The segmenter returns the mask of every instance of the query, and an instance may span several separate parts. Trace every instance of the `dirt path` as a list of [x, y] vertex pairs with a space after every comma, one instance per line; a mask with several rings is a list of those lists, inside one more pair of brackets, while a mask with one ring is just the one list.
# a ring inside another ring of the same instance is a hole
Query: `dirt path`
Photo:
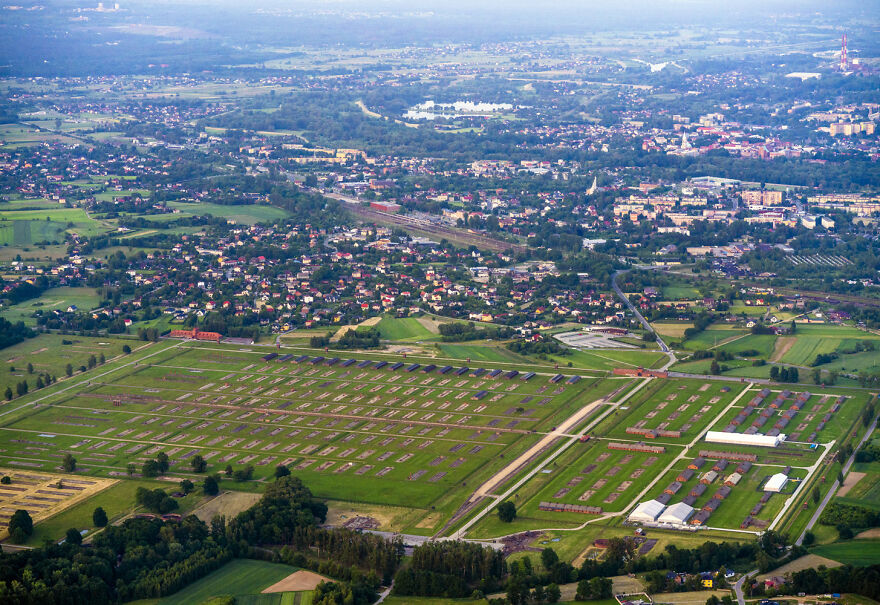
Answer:
[[769, 361], [774, 362], [779, 362], [789, 350], [793, 347], [797, 340], [797, 337], [781, 337], [776, 340], [774, 350]]
[[566, 436], [568, 432], [599, 407], [608, 402], [607, 398], [601, 398], [583, 407], [570, 417], [564, 421], [553, 431], [547, 434], [534, 445], [494, 475], [476, 490], [471, 497], [470, 502], [488, 495], [505, 480], [516, 472], [542, 451], [551, 445], [556, 439]]
[[843, 486], [839, 490], [837, 493], [838, 498], [846, 495], [861, 479], [865, 477], [866, 473], [853, 471], [846, 475]]

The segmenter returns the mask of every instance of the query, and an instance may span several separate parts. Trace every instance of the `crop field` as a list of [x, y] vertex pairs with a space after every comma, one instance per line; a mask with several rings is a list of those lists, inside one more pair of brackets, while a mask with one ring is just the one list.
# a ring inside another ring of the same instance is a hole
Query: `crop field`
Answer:
[[699, 293], [697, 289], [692, 287], [683, 285], [679, 286], [672, 285], [674, 286], [666, 286], [662, 288], [662, 296], [667, 300], [676, 300], [695, 299], [700, 297]]
[[[856, 463], [852, 469], [852, 473], [862, 473], [861, 477], [844, 496], [838, 495], [837, 497], [851, 503], [874, 508], [880, 508], [880, 463], [876, 462], [870, 463]], [[848, 480], [852, 474], [848, 475]]]
[[[716, 346], [722, 345], [729, 340], [743, 335], [746, 330], [738, 330], [731, 326], [711, 326], [687, 340], [684, 344], [685, 348], [691, 350], [703, 350], [712, 348]], [[736, 341], [737, 347], [743, 343], [744, 338]]]
[[[235, 596], [238, 603], [240, 597], [246, 595], [256, 595], [268, 597], [266, 605], [280, 603], [281, 593], [260, 595], [261, 591], [295, 572], [296, 568], [290, 566], [248, 559], [234, 559], [219, 569], [179, 591], [159, 601], [160, 605], [186, 605], [202, 603], [213, 596], [228, 595]], [[291, 605], [296, 601], [290, 600]]]
[[810, 550], [810, 552], [839, 562], [847, 565], [860, 566], [875, 565], [880, 558], [880, 540], [870, 540], [860, 539], [820, 546]]
[[403, 318], [383, 317], [376, 327], [379, 331], [383, 339], [392, 341], [423, 340], [433, 339], [437, 336], [437, 332], [433, 332], [426, 327], [418, 318], [414, 317]]
[[[806, 366], [810, 365], [818, 354], [836, 352], [840, 349], [850, 347], [856, 340], [869, 340], [876, 341], [880, 340], [877, 335], [850, 327], [830, 325], [803, 325], [799, 324], [795, 335], [796, 342], [781, 359], [782, 362], [795, 365]], [[880, 341], [875, 343], [880, 346]]]
[[64, 240], [65, 224], [54, 221], [19, 220], [0, 221], [0, 245], [21, 246], [28, 246], [38, 242], [58, 243]]
[[470, 359], [475, 362], [486, 362], [528, 364], [532, 361], [503, 347], [469, 344], [442, 343], [436, 345], [442, 357], [465, 360]]
[[440, 374], [440, 368], [383, 365], [324, 361], [264, 360], [265, 352], [207, 344], [176, 343], [151, 358], [149, 364], [128, 365], [122, 370], [71, 385], [48, 404], [12, 414], [0, 430], [0, 464], [37, 470], [55, 469], [66, 452], [74, 454], [83, 473], [124, 478], [127, 462], [139, 464], [163, 451], [170, 455], [172, 473], [190, 475], [189, 459], [200, 453], [209, 463], [209, 473], [252, 465], [257, 481], [271, 476], [276, 465], [288, 465], [318, 496], [357, 502], [427, 508], [434, 506], [441, 513], [457, 506], [472, 489], [537, 439], [536, 433], [548, 430], [560, 417], [620, 386], [620, 380], [583, 379], [574, 384], [550, 383], [551, 371], [523, 381], [523, 373], [509, 379], [457, 368]]

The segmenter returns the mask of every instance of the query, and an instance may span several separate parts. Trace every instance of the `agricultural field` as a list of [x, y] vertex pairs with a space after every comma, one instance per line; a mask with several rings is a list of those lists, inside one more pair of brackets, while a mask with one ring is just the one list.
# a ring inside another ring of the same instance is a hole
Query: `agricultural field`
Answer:
[[400, 318], [390, 317], [383, 317], [376, 327], [379, 331], [383, 340], [389, 340], [397, 342], [402, 341], [415, 341], [435, 339], [440, 332], [436, 329], [431, 329], [427, 326], [431, 324], [420, 320], [423, 318], [415, 317]]
[[869, 540], [860, 539], [819, 546], [810, 550], [811, 553], [834, 560], [846, 565], [863, 566], [876, 564], [880, 557], [880, 540], [873, 539]]
[[[297, 571], [295, 567], [249, 559], [234, 559], [219, 569], [179, 591], [155, 602], [161, 605], [186, 605], [201, 604], [215, 596], [228, 595], [235, 597], [237, 603], [256, 603], [260, 605], [309, 605], [311, 601], [310, 594], [283, 593], [261, 594], [263, 590], [284, 579]], [[292, 597], [283, 600], [282, 595]]]
[[420, 524], [414, 531], [431, 532], [480, 484], [557, 422], [572, 411], [620, 386], [620, 380], [583, 379], [574, 384], [549, 382], [551, 371], [524, 381], [522, 373], [508, 379], [474, 369], [441, 372], [424, 364], [407, 372], [410, 362], [392, 371], [393, 364], [335, 362], [331, 365], [314, 357], [296, 364], [294, 356], [264, 360], [265, 350], [166, 341], [146, 363], [127, 364], [115, 372], [72, 383], [46, 405], [10, 412], [0, 430], [0, 464], [37, 470], [53, 470], [68, 451], [77, 457], [81, 473], [123, 479], [128, 462], [140, 464], [163, 450], [170, 456], [173, 475], [193, 477], [188, 460], [200, 453], [209, 463], [209, 473], [252, 465], [257, 484], [228, 483], [234, 488], [258, 487], [281, 464], [289, 466], [318, 496], [346, 501], [419, 508], [432, 511], [433, 525]]

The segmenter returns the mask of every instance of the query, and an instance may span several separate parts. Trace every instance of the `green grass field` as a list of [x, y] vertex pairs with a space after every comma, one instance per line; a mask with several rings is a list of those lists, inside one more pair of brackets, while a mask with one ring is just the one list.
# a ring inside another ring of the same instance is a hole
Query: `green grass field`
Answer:
[[[33, 534], [24, 545], [31, 546], [39, 546], [46, 540], [62, 540], [68, 528], [85, 529], [91, 530], [87, 537], [96, 529], [93, 525], [92, 515], [96, 507], [103, 507], [111, 522], [137, 510], [135, 494], [138, 488], [145, 487], [152, 489], [160, 488], [168, 490], [174, 485], [166, 482], [139, 480], [125, 480], [114, 485], [86, 501], [71, 507], [54, 516], [37, 523]], [[193, 493], [177, 501], [181, 507], [177, 512], [185, 512], [191, 509], [201, 497], [199, 494]]]
[[[38, 374], [44, 371], [60, 379], [64, 377], [66, 365], [70, 363], [76, 371], [75, 376], [79, 374], [78, 367], [86, 365], [91, 354], [99, 355], [103, 352], [107, 360], [121, 354], [123, 345], [128, 344], [133, 350], [144, 343], [133, 340], [125, 340], [109, 337], [101, 337], [63, 336], [55, 334], [40, 334], [33, 338], [0, 351], [0, 394], [9, 386], [15, 391], [15, 384], [23, 380], [27, 381], [30, 388], [34, 388]], [[34, 374], [28, 374], [27, 369], [28, 363], [33, 364]], [[63, 344], [64, 339], [72, 343], [67, 345]]]
[[844, 564], [856, 566], [864, 566], [877, 564], [880, 559], [880, 540], [870, 539], [860, 539], [819, 546], [810, 550], [811, 553], [826, 557]]
[[75, 305], [80, 311], [89, 311], [96, 308], [102, 300], [94, 288], [82, 287], [60, 287], [47, 290], [38, 298], [26, 300], [16, 305], [10, 306], [3, 309], [3, 316], [10, 321], [22, 320], [29, 325], [36, 325], [36, 320], [30, 316], [36, 311], [43, 310], [46, 314], [55, 311], [66, 311], [71, 305]]
[[463, 360], [470, 359], [475, 362], [516, 363], [520, 364], [525, 363], [531, 363], [531, 360], [499, 346], [468, 344], [446, 343], [442, 343], [436, 345], [440, 355], [444, 357]]
[[[240, 595], [256, 595], [268, 597], [266, 605], [279, 603], [280, 594], [266, 595], [258, 595], [262, 590], [283, 579], [296, 571], [295, 567], [247, 559], [235, 559], [214, 572], [181, 590], [159, 601], [160, 605], [188, 605], [201, 603], [214, 596], [223, 595], [231, 595], [236, 597], [236, 603]], [[246, 601], [263, 605], [263, 601], [255, 599]], [[244, 598], [239, 602], [245, 602]]]
[[237, 223], [250, 225], [262, 222], [268, 222], [287, 217], [289, 213], [273, 206], [252, 204], [244, 205], [224, 205], [204, 203], [168, 202], [168, 207], [190, 215], [212, 215], [218, 217], [224, 217]]
[[[781, 361], [792, 365], [808, 366], [813, 362], [818, 354], [836, 352], [841, 348], [851, 347], [856, 340], [869, 340], [876, 341], [880, 340], [880, 336], [851, 327], [826, 324], [820, 325], [809, 325], [799, 324], [794, 335], [797, 339], [794, 345], [786, 352]], [[880, 342], [877, 342], [878, 348], [880, 348]]]
[[[278, 463], [289, 466], [321, 497], [357, 502], [435, 510], [436, 516], [430, 524], [408, 528], [414, 532], [429, 532], [459, 505], [469, 486], [484, 480], [505, 464], [505, 458], [523, 450], [538, 438], [532, 431], [544, 431], [570, 413], [580, 397], [593, 399], [616, 386], [613, 380], [594, 391], [596, 380], [585, 379], [574, 385], [550, 385], [551, 371], [528, 382], [462, 375], [381, 370], [284, 362], [264, 363], [265, 350], [243, 351], [238, 347], [189, 347], [166, 341], [152, 348], [165, 351], [151, 358], [150, 365], [130, 365], [99, 380], [76, 376], [65, 393], [49, 399], [54, 404], [6, 416], [0, 432], [0, 463], [13, 464], [22, 454], [10, 442], [30, 433], [26, 463], [55, 469], [60, 451], [72, 451], [89, 474], [117, 476], [130, 461], [138, 466], [161, 450], [172, 458], [172, 474], [190, 476], [188, 458], [197, 452], [204, 455], [213, 471], [253, 464], [258, 480], [270, 476]], [[131, 399], [114, 406], [114, 399], [134, 393], [148, 397], [148, 404]], [[259, 484], [233, 484], [234, 489], [259, 488]]]
[[428, 340], [436, 338], [437, 334], [431, 331], [427, 328], [415, 317], [400, 318], [388, 317], [384, 317], [376, 326], [381, 335], [382, 339], [394, 341], [405, 341]]

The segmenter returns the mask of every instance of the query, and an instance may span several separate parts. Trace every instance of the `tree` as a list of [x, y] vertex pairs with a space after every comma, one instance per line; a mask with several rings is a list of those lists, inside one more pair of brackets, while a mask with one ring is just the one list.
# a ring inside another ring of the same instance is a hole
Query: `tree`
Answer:
[[224, 472], [227, 477], [231, 477], [232, 476], [234, 471], [232, 465], [228, 464], [224, 471]]
[[26, 381], [22, 381], [16, 384], [16, 392], [18, 396], [26, 395], [28, 391], [28, 386]]
[[854, 534], [852, 530], [848, 525], [844, 524], [839, 524], [836, 528], [839, 534], [839, 539], [843, 540], [853, 539]]
[[770, 378], [775, 381], [779, 379], [779, 367], [777, 366], [772, 366], [770, 370]]
[[548, 547], [543, 549], [541, 553], [541, 561], [544, 568], [548, 570], [556, 564], [560, 560], [557, 554], [552, 548]]
[[179, 484], [181, 490], [184, 494], [188, 494], [192, 492], [195, 487], [192, 481], [188, 479], [183, 479]]
[[62, 463], [62, 467], [65, 472], [72, 472], [76, 470], [76, 460], [70, 453], [66, 453], [64, 457]]
[[720, 600], [717, 596], [713, 594], [707, 599], [706, 604], [707, 605], [718, 605], [720, 604]]
[[8, 401], [13, 399], [13, 392], [11, 388], [12, 387], [7, 386], [5, 390], [5, 397]]
[[90, 369], [94, 368], [97, 364], [97, 360], [95, 356], [96, 355], [91, 354], [88, 360], [88, 368]]
[[719, 375], [721, 372], [720, 365], [719, 365], [717, 360], [713, 359], [710, 366], [710, 374], [715, 375]]
[[816, 487], [815, 487], [812, 493], [812, 496], [814, 503], [819, 503], [821, 496], [818, 486]]
[[36, 383], [36, 388], [39, 389], [43, 388], [45, 386], [43, 380], [41, 376], [38, 376]]
[[65, 368], [65, 372], [68, 377], [71, 377], [73, 374], [73, 368], [72, 364], [68, 363]]
[[278, 465], [275, 470], [274, 473], [275, 478], [280, 478], [285, 476], [289, 476], [291, 473], [290, 469], [286, 466], [282, 465]]
[[815, 535], [811, 531], [807, 531], [804, 535], [802, 545], [808, 547], [815, 543]]
[[82, 536], [78, 530], [74, 528], [69, 528], [66, 533], [65, 538], [65, 542], [69, 544], [80, 545], [82, 542]]
[[160, 474], [164, 474], [168, 471], [170, 464], [168, 455], [164, 452], [159, 452], [156, 458], [159, 468]]
[[0, 484], [7, 485], [11, 484], [11, 479], [8, 475], [4, 475], [0, 480]]
[[106, 362], [106, 359], [104, 353], [101, 353], [98, 360], [99, 364], [102, 365]]
[[499, 520], [505, 523], [511, 523], [516, 517], [516, 508], [514, 503], [510, 501], [504, 501], [498, 506], [498, 510], [497, 512]]
[[557, 603], [561, 597], [561, 591], [558, 585], [553, 583], [547, 585], [545, 589], [545, 600], [549, 603]]
[[92, 517], [93, 523], [96, 527], [105, 527], [108, 522], [108, 518], [106, 513], [102, 507], [98, 507], [94, 509]]
[[126, 344], [127, 345], [123, 345], [122, 350], [123, 353], [127, 355], [131, 353], [131, 348], [130, 346]]
[[148, 460], [143, 463], [141, 471], [142, 476], [146, 478], [158, 477], [161, 473], [159, 463], [155, 460]]
[[33, 534], [33, 520], [26, 510], [20, 509], [15, 511], [9, 521], [7, 528], [14, 541], [19, 543], [24, 541]]
[[207, 468], [207, 462], [202, 456], [197, 454], [191, 459], [190, 464], [194, 472], [199, 473], [205, 472]]
[[30, 361], [27, 365], [27, 370], [28, 374], [33, 374], [34, 372], [34, 367], [32, 363]]
[[206, 495], [217, 495], [219, 492], [219, 484], [218, 479], [216, 475], [210, 475], [205, 477], [203, 484], [203, 490]]
[[128, 476], [131, 477], [135, 474], [136, 470], [136, 466], [135, 463], [131, 462], [129, 463], [128, 463], [126, 468]]

